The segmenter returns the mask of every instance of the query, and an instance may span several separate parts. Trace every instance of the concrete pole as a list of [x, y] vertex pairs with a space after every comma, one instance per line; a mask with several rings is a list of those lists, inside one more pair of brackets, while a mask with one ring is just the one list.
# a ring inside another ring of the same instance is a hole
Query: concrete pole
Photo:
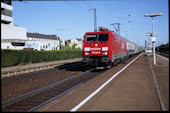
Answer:
[[[156, 65], [156, 61], [155, 52], [155, 42], [153, 42], [153, 59], [154, 65]], [[154, 17], [152, 15], [152, 37], [154, 37]]]
[[92, 8], [94, 9], [88, 9], [90, 10], [94, 10], [94, 32], [97, 32], [97, 21], [96, 12], [96, 8]]
[[97, 25], [96, 12], [96, 8], [94, 8], [94, 31], [97, 32]]

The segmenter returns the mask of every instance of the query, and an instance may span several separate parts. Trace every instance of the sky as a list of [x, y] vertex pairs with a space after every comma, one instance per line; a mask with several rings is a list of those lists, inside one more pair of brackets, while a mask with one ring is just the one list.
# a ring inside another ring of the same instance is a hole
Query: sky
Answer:
[[101, 26], [115, 31], [115, 27], [110, 24], [116, 23], [120, 23], [120, 35], [137, 44], [140, 46], [145, 46], [145, 40], [149, 43], [149, 37], [147, 32], [152, 32], [152, 17], [144, 17], [144, 14], [162, 13], [162, 16], [158, 16], [154, 18], [154, 29], [156, 40], [156, 46], [163, 44], [169, 43], [169, 13], [168, 0], [53, 0], [47, 1], [49, 0], [39, 1], [41, 0], [35, 1], [24, 0], [22, 1], [12, 1], [13, 11], [12, 16], [13, 14], [13, 21], [14, 25], [18, 25], [18, 26], [26, 28], [27, 32], [34, 33], [38, 33], [52, 35], [56, 35], [60, 37], [65, 40], [76, 38], [80, 38], [83, 39], [85, 32], [94, 32], [94, 8], [96, 8], [97, 27]]

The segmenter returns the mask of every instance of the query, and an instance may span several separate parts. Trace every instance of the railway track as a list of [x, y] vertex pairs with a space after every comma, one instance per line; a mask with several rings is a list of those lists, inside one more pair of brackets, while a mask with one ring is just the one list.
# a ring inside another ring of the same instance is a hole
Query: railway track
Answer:
[[169, 58], [169, 54], [164, 53], [160, 53], [160, 55], [164, 56], [168, 58]]
[[158, 52], [156, 53], [165, 57], [169, 58], [169, 54], [167, 53], [162, 52]]
[[36, 77], [39, 77], [54, 73], [56, 70], [57, 69], [61, 70], [74, 68], [78, 66], [82, 66], [85, 65], [81, 62], [75, 62], [73, 63], [69, 63], [64, 65], [49, 69], [45, 70], [37, 71], [24, 74], [21, 74], [9, 77], [3, 77], [5, 78], [1, 79], [3, 87], [4, 86], [12, 83], [16, 83], [27, 79], [32, 79]]
[[[58, 97], [67, 92], [75, 88], [84, 83], [90, 79], [98, 75], [101, 71], [101, 69], [98, 73], [98, 71], [94, 71], [93, 69], [87, 70], [82, 63], [74, 63], [76, 64], [72, 64], [56, 67], [55, 69], [62, 71], [65, 70], [70, 71], [84, 71], [80, 73], [73, 76], [67, 77], [66, 78], [56, 82], [50, 84], [32, 91], [28, 92], [13, 98], [3, 101], [1, 107], [2, 105], [2, 111], [8, 112], [13, 111], [31, 111]], [[42, 74], [35, 76], [27, 76], [24, 78], [20, 78], [22, 79], [11, 82], [8, 82], [11, 80], [7, 80], [9, 81], [5, 84], [8, 85], [18, 83], [20, 83], [28, 79], [28, 80], [39, 77], [40, 78], [41, 76], [41, 78], [48, 75], [46, 71], [46, 73], [47, 74], [41, 75]], [[48, 73], [53, 73], [49, 71], [51, 70], [47, 70], [50, 72]], [[4, 83], [2, 83], [4, 87], [5, 83]], [[42, 71], [42, 73], [45, 73], [45, 72]], [[80, 68], [77, 68], [78, 67]], [[80, 70], [77, 70], [78, 69]]]

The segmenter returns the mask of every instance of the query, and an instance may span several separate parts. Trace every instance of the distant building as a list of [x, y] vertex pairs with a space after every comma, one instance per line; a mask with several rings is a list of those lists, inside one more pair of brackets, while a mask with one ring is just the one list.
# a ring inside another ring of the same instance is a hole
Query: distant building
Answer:
[[25, 41], [27, 40], [26, 33], [26, 28], [21, 27], [17, 26], [14, 26], [13, 23], [13, 19], [12, 14], [13, 8], [11, 1], [12, 0], [2, 0], [1, 5], [1, 49], [23, 49], [24, 47]]
[[78, 48], [82, 49], [83, 40], [81, 38], [77, 38], [78, 42], [76, 48]]
[[39, 50], [59, 50], [60, 48], [59, 39], [61, 38], [57, 37], [55, 36], [57, 35], [47, 35], [36, 33], [27, 33], [27, 42], [26, 40], [24, 49], [28, 49]]
[[82, 49], [82, 46], [83, 40], [78, 38], [75, 38], [73, 39], [65, 41], [67, 42], [65, 43], [71, 47], [75, 44], [76, 44], [76, 48], [78, 48]]

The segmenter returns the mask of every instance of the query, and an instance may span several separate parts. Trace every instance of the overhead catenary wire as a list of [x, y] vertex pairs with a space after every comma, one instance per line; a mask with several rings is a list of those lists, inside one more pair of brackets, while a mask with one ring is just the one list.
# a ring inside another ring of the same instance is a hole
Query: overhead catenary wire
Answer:
[[[85, 25], [81, 23], [70, 18], [66, 17], [62, 15], [60, 15], [51, 11], [46, 9], [32, 4], [27, 2], [28, 1], [24, 1], [22, 2], [32, 7], [37, 8], [41, 10], [47, 12], [45, 13], [51, 14], [58, 17], [62, 19], [65, 19], [66, 21], [70, 21], [74, 23], [79, 25], [83, 25], [83, 26]], [[87, 27], [87, 26], [86, 25], [86, 27]]]

